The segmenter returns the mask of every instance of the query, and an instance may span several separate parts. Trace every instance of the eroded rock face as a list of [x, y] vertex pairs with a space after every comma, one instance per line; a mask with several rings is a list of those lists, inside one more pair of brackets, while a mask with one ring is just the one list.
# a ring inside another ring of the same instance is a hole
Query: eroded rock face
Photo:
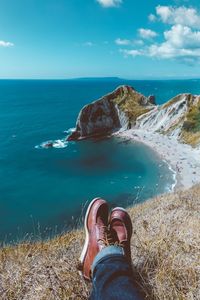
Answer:
[[136, 126], [138, 128], [144, 129], [149, 131], [165, 133], [167, 134], [170, 133], [177, 136], [180, 135], [181, 128], [180, 123], [182, 126], [187, 109], [187, 100], [189, 96], [189, 95], [185, 94], [181, 94], [172, 99], [166, 103], [160, 106], [155, 107], [155, 109], [146, 114], [142, 115], [137, 119]]
[[[120, 128], [125, 125], [127, 129], [131, 126], [132, 118], [136, 109], [145, 107], [152, 106], [152, 102], [156, 100], [151, 96], [148, 98], [136, 92], [132, 87], [128, 86], [121, 86], [111, 93], [90, 104], [86, 105], [79, 114], [76, 125], [76, 130], [68, 138], [68, 140], [76, 140], [101, 135], [107, 135]], [[133, 111], [129, 112], [129, 106], [131, 106]]]
[[76, 130], [67, 140], [71, 140], [83, 138], [87, 137], [107, 134], [111, 132], [115, 129], [120, 127], [120, 122], [115, 104], [106, 97], [95, 102], [85, 106], [81, 111], [78, 117], [76, 125]]
[[144, 129], [150, 131], [154, 132], [158, 132], [169, 135], [175, 137], [182, 142], [196, 146], [200, 144], [200, 96], [189, 94], [181, 94], [171, 99], [171, 100], [160, 106], [156, 106], [154, 109], [149, 112], [138, 117], [136, 123], [136, 128]]
[[75, 140], [100, 135], [107, 135], [120, 128], [128, 129], [133, 128], [138, 128], [153, 132], [157, 132], [172, 136], [185, 143], [195, 146], [200, 145], [200, 96], [189, 94], [180, 94], [164, 104], [159, 106], [155, 105], [155, 97], [153, 96], [146, 97], [139, 93], [129, 86], [121, 86], [111, 93], [92, 103], [85, 106], [79, 114], [76, 125], [76, 130], [68, 138], [68, 140]]

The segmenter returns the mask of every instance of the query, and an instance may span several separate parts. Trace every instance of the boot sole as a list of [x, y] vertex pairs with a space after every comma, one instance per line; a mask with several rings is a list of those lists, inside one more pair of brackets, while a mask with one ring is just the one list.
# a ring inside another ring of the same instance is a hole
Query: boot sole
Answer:
[[81, 253], [79, 260], [82, 265], [84, 261], [86, 256], [89, 243], [89, 232], [87, 222], [89, 213], [90, 213], [91, 208], [96, 201], [102, 198], [99, 197], [94, 199], [93, 199], [89, 205], [87, 209], [84, 222], [85, 236], [85, 241], [82, 252]]

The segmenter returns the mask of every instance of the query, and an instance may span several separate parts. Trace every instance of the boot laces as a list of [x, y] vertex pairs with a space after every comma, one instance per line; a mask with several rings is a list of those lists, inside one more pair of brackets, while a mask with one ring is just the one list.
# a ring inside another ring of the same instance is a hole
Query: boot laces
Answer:
[[126, 241], [119, 241], [116, 236], [116, 238], [115, 238], [110, 230], [107, 226], [104, 225], [99, 228], [100, 233], [100, 237], [101, 236], [103, 237], [98, 240], [101, 244], [102, 243], [106, 246], [110, 246], [112, 245], [124, 248], [126, 248]]
[[101, 226], [99, 230], [100, 230], [100, 236], [101, 236], [103, 237], [99, 239], [99, 242], [102, 242], [105, 246], [114, 245], [115, 243], [112, 236], [110, 231], [107, 226]]

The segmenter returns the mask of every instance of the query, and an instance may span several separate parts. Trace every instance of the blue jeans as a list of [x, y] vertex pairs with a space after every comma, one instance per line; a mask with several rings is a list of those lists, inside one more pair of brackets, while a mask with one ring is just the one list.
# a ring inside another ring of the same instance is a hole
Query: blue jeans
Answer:
[[132, 267], [124, 255], [123, 248], [116, 246], [108, 246], [101, 251], [96, 257], [93, 263], [92, 268], [92, 292], [89, 300], [141, 300], [142, 298], [138, 295], [133, 279], [133, 274]]

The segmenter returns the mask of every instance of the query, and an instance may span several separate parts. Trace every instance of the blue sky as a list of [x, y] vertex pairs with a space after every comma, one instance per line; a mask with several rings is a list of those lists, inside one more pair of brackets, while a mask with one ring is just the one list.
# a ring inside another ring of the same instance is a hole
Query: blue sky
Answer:
[[0, 0], [0, 78], [62, 78], [116, 76], [136, 79], [189, 78], [200, 77], [200, 5], [199, 0], [182, 1], [146, 0], [56, 0]]

